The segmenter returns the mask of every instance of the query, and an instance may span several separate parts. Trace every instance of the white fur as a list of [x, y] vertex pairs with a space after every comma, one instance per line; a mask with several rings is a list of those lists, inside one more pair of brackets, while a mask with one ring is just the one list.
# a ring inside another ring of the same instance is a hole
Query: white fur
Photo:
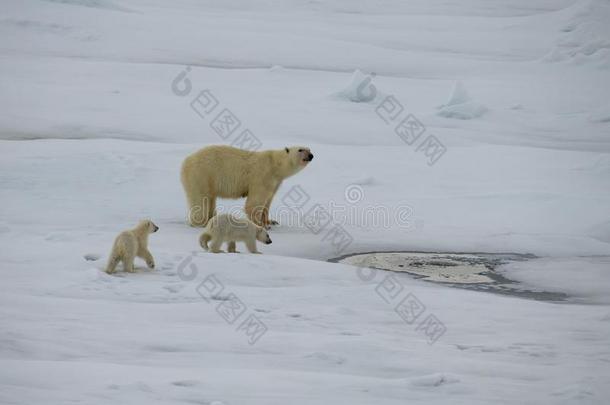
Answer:
[[[214, 217], [209, 221], [199, 239], [201, 247], [214, 253], [224, 252], [220, 248], [222, 244], [226, 241], [229, 253], [238, 253], [235, 249], [237, 241], [245, 242], [247, 249], [252, 253], [258, 253], [256, 245], [256, 240], [267, 244], [271, 243], [268, 233], [264, 228], [255, 224], [247, 218], [238, 218], [229, 214], [221, 214]], [[210, 241], [210, 246], [207, 245]]]
[[116, 272], [116, 267], [120, 261], [123, 261], [124, 270], [128, 272], [134, 272], [134, 260], [136, 256], [145, 260], [149, 268], [155, 268], [154, 258], [148, 249], [148, 234], [155, 232], [159, 229], [151, 220], [143, 220], [133, 229], [121, 232], [116, 238], [107, 264], [106, 272], [110, 274]]
[[269, 207], [275, 194], [284, 179], [295, 174], [304, 168], [313, 157], [308, 147], [297, 146], [278, 150], [270, 150], [258, 152], [247, 151], [228, 146], [209, 146], [190, 155], [184, 160], [181, 170], [181, 180], [186, 194], [189, 211], [188, 222], [193, 226], [204, 226], [215, 214], [216, 197], [234, 199], [247, 197], [245, 211], [249, 219], [260, 225], [267, 227], [275, 222], [268, 218]]

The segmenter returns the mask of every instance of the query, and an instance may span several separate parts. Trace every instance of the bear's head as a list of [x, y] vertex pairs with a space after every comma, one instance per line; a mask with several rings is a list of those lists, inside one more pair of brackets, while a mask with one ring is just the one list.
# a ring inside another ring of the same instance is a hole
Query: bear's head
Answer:
[[285, 152], [294, 163], [299, 166], [305, 166], [312, 161], [314, 156], [308, 147], [300, 146], [295, 146], [291, 147], [285, 147]]
[[259, 241], [266, 244], [271, 244], [272, 242], [265, 228], [259, 226], [258, 228], [257, 226], [256, 239]]
[[305, 167], [312, 161], [314, 156], [308, 147], [300, 146], [293, 146], [291, 147], [285, 147], [282, 153], [286, 159], [282, 159], [285, 164], [284, 172], [285, 171], [286, 177], [295, 174]]
[[158, 231], [159, 227], [150, 220], [146, 219], [141, 221], [138, 225], [138, 228], [143, 229], [147, 229], [145, 230], [149, 233], [153, 233]]

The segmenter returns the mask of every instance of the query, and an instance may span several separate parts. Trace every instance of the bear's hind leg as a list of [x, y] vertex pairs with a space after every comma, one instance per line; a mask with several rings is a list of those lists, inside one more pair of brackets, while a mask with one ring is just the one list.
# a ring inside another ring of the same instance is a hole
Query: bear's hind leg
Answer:
[[210, 234], [205, 232], [201, 234], [199, 241], [200, 245], [204, 250], [208, 251], [209, 249], [208, 243], [209, 243], [212, 238]]
[[105, 272], [109, 274], [111, 274], [115, 272], [116, 271], [116, 267], [118, 264], [120, 260], [120, 258], [114, 255], [112, 256], [111, 256], [108, 262]]
[[222, 240], [218, 238], [219, 239], [212, 239], [211, 243], [210, 244], [210, 251], [213, 253], [224, 253], [224, 251], [220, 249], [220, 248], [222, 244]]
[[240, 252], [236, 251], [236, 242], [234, 241], [229, 241], [227, 245], [227, 251], [230, 253], [238, 253]]
[[134, 265], [134, 256], [124, 256], [122, 260], [125, 272], [133, 273], [135, 272]]
[[189, 225], [196, 227], [201, 227], [206, 225], [210, 218], [214, 216], [216, 199], [215, 196], [204, 195], [203, 193], [192, 192], [188, 196], [189, 209], [188, 218]]
[[216, 215], [216, 198], [211, 198], [205, 197], [205, 201], [203, 205], [204, 208], [207, 215], [206, 216], [205, 223], [207, 224], [208, 221]]

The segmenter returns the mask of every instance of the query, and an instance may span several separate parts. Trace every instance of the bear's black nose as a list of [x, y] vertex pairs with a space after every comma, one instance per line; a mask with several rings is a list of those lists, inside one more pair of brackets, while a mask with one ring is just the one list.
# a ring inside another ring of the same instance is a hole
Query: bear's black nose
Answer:
[[310, 153], [309, 152], [308, 159], [309, 161], [313, 160], [314, 155]]
[[267, 242], [265, 243], [270, 244], [272, 243], [272, 240], [271, 239], [267, 239]]

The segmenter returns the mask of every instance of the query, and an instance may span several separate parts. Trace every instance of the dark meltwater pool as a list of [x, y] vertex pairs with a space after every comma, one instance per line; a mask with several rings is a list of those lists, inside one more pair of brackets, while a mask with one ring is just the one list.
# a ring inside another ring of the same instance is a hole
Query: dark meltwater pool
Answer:
[[329, 261], [390, 271], [406, 273], [414, 277], [426, 281], [446, 285], [450, 287], [481, 291], [545, 301], [564, 301], [569, 297], [563, 293], [540, 290], [525, 286], [509, 278], [497, 271], [500, 266], [515, 261], [527, 261], [537, 257], [530, 254], [504, 253], [462, 253], [440, 252], [367, 252], [346, 255]]

